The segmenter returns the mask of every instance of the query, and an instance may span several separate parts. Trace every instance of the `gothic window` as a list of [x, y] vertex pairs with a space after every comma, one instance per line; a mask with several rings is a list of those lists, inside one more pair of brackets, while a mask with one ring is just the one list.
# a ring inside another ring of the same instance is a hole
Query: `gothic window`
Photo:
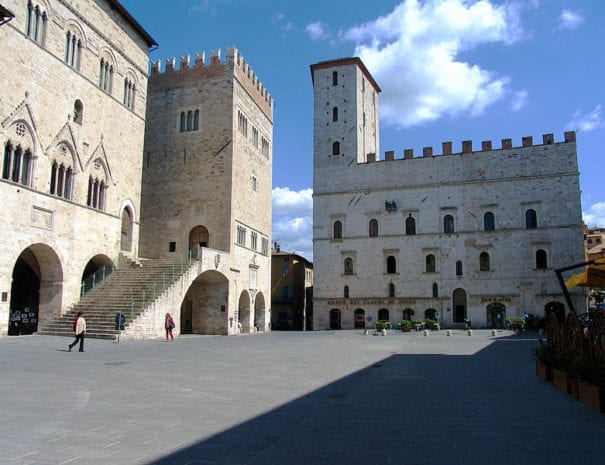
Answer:
[[537, 216], [536, 211], [532, 209], [528, 209], [525, 214], [526, 224], [526, 228], [529, 229], [533, 229], [537, 228]]
[[479, 258], [480, 271], [490, 271], [490, 258], [488, 253], [486, 252], [481, 252]]
[[66, 31], [65, 53], [64, 58], [67, 65], [76, 70], [80, 70], [80, 65], [82, 45], [81, 39], [77, 35], [77, 34], [70, 30]]
[[238, 131], [246, 138], [247, 138], [248, 132], [248, 120], [246, 116], [239, 110], [238, 111]]
[[245, 246], [246, 244], [246, 228], [242, 226], [238, 225], [237, 228], [237, 244], [240, 245]]
[[251, 247], [253, 250], [257, 250], [257, 243], [258, 233], [253, 231], [251, 233]]
[[428, 254], [425, 259], [425, 271], [428, 273], [436, 272], [436, 263], [435, 256], [432, 254]]
[[443, 223], [444, 233], [454, 233], [454, 220], [453, 216], [448, 214], [444, 216]]
[[261, 253], [266, 256], [267, 254], [268, 256], [268, 243], [269, 243], [268, 239], [263, 237], [261, 240]]
[[73, 171], [71, 166], [53, 161], [51, 169], [50, 194], [67, 199], [72, 199], [73, 191]]
[[332, 120], [333, 122], [337, 122], [338, 120], [338, 107], [333, 107], [332, 112]]
[[344, 298], [349, 298], [349, 286], [344, 286], [343, 295]]
[[415, 235], [416, 233], [416, 226], [415, 217], [414, 219], [411, 215], [406, 218], [405, 225], [405, 234], [408, 235]]
[[437, 283], [433, 283], [432, 288], [432, 297], [434, 298], [438, 298], [438, 285]]
[[99, 87], [104, 91], [111, 94], [113, 86], [113, 77], [114, 73], [113, 66], [108, 60], [101, 58], [100, 62], [99, 75]]
[[332, 144], [332, 155], [340, 155], [340, 143], [337, 141]]
[[29, 186], [31, 181], [32, 175], [33, 158], [31, 150], [28, 148], [23, 148], [21, 145], [13, 146], [10, 140], [5, 144], [2, 174], [2, 178], [27, 186]]
[[456, 270], [456, 276], [462, 276], [463, 274], [463, 266], [461, 261], [456, 261], [456, 266], [455, 264]]
[[369, 237], [377, 237], [378, 235], [378, 221], [375, 219], [371, 219], [369, 222]]
[[332, 74], [332, 84], [333, 86], [337, 86], [338, 84], [338, 72], [336, 71], [335, 70]]
[[333, 238], [336, 239], [342, 239], [342, 223], [339, 221], [335, 221], [333, 227]]
[[180, 132], [185, 132], [186, 130], [186, 115], [184, 111], [180, 113]]
[[134, 110], [135, 106], [136, 86], [132, 79], [127, 77], [124, 79], [123, 100], [123, 104], [130, 109]]
[[48, 18], [46, 12], [42, 10], [39, 5], [34, 5], [31, 0], [29, 0], [27, 5], [26, 20], [26, 34], [29, 38], [42, 45], [44, 45]]
[[394, 296], [395, 298], [395, 285], [393, 283], [389, 283], [389, 297], [393, 298]]
[[269, 141], [263, 137], [261, 137], [261, 152], [264, 156], [268, 158], [269, 156]]
[[192, 111], [188, 111], [187, 116], [187, 126], [186, 124], [187, 131], [192, 131], [193, 129], [193, 113]]
[[494, 231], [495, 229], [495, 218], [493, 213], [491, 212], [486, 212], [484, 215], [484, 231]]
[[393, 256], [388, 256], [387, 259], [387, 274], [395, 274], [396, 272], [396, 258]]
[[346, 275], [350, 275], [354, 274], [354, 271], [353, 260], [351, 257], [347, 257], [344, 261], [344, 274]]
[[104, 180], [101, 178], [90, 175], [89, 178], [87, 198], [87, 206], [103, 211], [105, 211], [106, 207], [106, 196], [107, 186]]
[[540, 249], [536, 251], [536, 257], [535, 255], [536, 263], [536, 268], [539, 269], [547, 269], [547, 255], [546, 251]]

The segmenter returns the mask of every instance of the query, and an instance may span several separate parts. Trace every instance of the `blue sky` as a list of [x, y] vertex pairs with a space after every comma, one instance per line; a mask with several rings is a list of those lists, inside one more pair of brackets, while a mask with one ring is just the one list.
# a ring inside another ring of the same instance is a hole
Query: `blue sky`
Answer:
[[605, 143], [605, 95], [604, 88], [605, 4], [602, 0], [569, 1], [565, 0], [385, 0], [361, 1], [342, 0], [293, 2], [274, 0], [124, 0], [120, 1], [160, 45], [150, 56], [153, 61], [176, 57], [211, 51], [236, 46], [274, 99], [273, 178], [273, 240], [279, 240], [282, 250], [294, 251], [312, 260], [312, 190], [313, 92], [309, 68], [312, 63], [348, 56], [360, 56], [382, 89], [380, 96], [380, 151], [394, 150], [400, 158], [404, 148], [413, 148], [417, 156], [428, 145], [439, 155], [442, 141], [451, 141], [455, 152], [460, 152], [462, 140], [472, 140], [477, 151], [483, 140], [492, 140], [496, 149], [503, 138], [512, 138], [514, 146], [520, 146], [522, 136], [533, 136], [535, 143], [541, 143], [543, 133], [554, 133], [556, 141], [562, 141], [564, 130], [577, 130], [583, 217], [588, 226], [605, 226], [605, 193], [601, 160]]

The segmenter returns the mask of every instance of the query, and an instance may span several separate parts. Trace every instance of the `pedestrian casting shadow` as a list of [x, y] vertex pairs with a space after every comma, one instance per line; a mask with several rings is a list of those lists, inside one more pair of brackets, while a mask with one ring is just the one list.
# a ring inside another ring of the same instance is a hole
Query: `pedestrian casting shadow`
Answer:
[[[475, 465], [599, 463], [605, 455], [605, 423], [602, 416], [536, 377], [531, 352], [538, 345], [536, 336], [511, 336], [497, 339], [482, 351], [469, 356], [425, 355], [396, 354], [314, 392], [262, 415], [150, 463], [158, 465], [246, 464], [253, 465], [345, 465], [395, 464], [416, 465], [469, 464]], [[574, 432], [565, 441], [565, 429]]]

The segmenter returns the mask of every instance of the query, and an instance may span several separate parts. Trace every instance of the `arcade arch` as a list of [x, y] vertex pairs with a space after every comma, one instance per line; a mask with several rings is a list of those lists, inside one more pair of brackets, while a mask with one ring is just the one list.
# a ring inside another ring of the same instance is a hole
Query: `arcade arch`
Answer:
[[180, 329], [182, 333], [227, 335], [228, 331], [228, 309], [229, 282], [226, 276], [215, 270], [208, 270], [199, 275], [190, 286], [181, 304], [180, 313]]

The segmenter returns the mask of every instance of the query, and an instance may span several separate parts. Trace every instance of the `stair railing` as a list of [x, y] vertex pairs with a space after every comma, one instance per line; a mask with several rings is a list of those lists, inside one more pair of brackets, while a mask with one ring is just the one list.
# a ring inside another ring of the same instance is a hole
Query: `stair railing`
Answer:
[[104, 281], [114, 270], [113, 262], [112, 264], [106, 265], [99, 269], [82, 281], [81, 286], [80, 297], [83, 297], [85, 293], [93, 289], [97, 286], [104, 282]]

